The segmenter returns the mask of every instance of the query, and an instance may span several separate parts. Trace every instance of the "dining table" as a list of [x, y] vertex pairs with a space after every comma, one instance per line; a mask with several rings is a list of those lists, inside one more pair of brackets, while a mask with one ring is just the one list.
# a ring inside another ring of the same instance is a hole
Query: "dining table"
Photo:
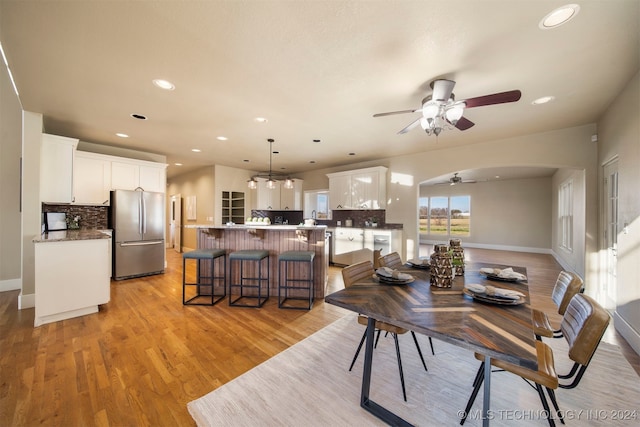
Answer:
[[[374, 343], [375, 321], [381, 321], [455, 345], [483, 355], [485, 359], [482, 419], [483, 426], [489, 426], [490, 414], [491, 360], [494, 358], [532, 369], [537, 371], [536, 339], [533, 331], [529, 291], [525, 267], [471, 262], [467, 262], [464, 269], [464, 275], [456, 276], [450, 287], [438, 287], [430, 283], [430, 269], [416, 264], [406, 264], [395, 270], [411, 276], [410, 280], [386, 280], [375, 274], [350, 286], [326, 296], [324, 302], [367, 316], [365, 355], [360, 404], [364, 409], [391, 425], [408, 426], [413, 425], [370, 399], [370, 389]], [[479, 285], [519, 292], [523, 295], [516, 300], [489, 297], [485, 294], [470, 292]], [[481, 272], [491, 268], [503, 270], [509, 268], [522, 275], [518, 281]]]

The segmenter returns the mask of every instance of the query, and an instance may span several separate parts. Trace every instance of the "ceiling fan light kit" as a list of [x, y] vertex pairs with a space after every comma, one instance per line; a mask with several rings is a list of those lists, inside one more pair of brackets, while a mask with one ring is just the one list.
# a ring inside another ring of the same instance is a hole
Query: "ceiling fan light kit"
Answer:
[[430, 83], [433, 93], [423, 99], [421, 108], [417, 109], [374, 114], [374, 117], [418, 112], [422, 113], [422, 117], [418, 118], [397, 133], [405, 134], [419, 124], [428, 135], [438, 135], [445, 129], [452, 129], [467, 130], [475, 124], [464, 117], [465, 109], [477, 107], [518, 101], [521, 96], [520, 90], [515, 90], [477, 97], [459, 101], [455, 101], [455, 96], [452, 91], [455, 85], [454, 80], [438, 79]]

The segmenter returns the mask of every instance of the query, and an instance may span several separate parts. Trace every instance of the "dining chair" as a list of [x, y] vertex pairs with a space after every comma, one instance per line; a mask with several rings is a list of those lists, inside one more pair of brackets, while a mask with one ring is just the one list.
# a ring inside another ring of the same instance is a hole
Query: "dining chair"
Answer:
[[[375, 329], [377, 333], [375, 344], [376, 346], [382, 330], [391, 334], [394, 340], [404, 401], [407, 401], [403, 370], [402, 366], [398, 336], [410, 332], [412, 336], [425, 371], [428, 371], [419, 343], [414, 332], [385, 322], [379, 321], [375, 321]], [[346, 287], [354, 286], [358, 282], [371, 282], [375, 272], [372, 261], [364, 261], [343, 268], [342, 271], [343, 280]], [[364, 343], [366, 336], [366, 330], [365, 330], [356, 351], [348, 371], [351, 371], [356, 361]], [[363, 315], [358, 315], [357, 321], [360, 325], [368, 326], [368, 317]]]
[[382, 256], [378, 258], [378, 262], [380, 267], [386, 267], [384, 266], [394, 269], [400, 268], [404, 265], [400, 256], [397, 252], [392, 252]]
[[[537, 390], [543, 407], [548, 416], [549, 426], [554, 427], [555, 423], [543, 390], [543, 386], [547, 391], [555, 410], [555, 414], [564, 425], [564, 420], [558, 405], [554, 390], [558, 388], [572, 389], [578, 385], [584, 374], [609, 324], [610, 316], [604, 308], [589, 296], [578, 293], [571, 300], [566, 309], [560, 328], [568, 343], [568, 357], [575, 363], [567, 375], [558, 375], [555, 370], [553, 350], [545, 343], [541, 341], [536, 341], [536, 346], [538, 369], [534, 370], [491, 357], [491, 365], [502, 371], [510, 372], [519, 376]], [[476, 352], [475, 357], [482, 362], [474, 380], [474, 387], [459, 425], [463, 425], [484, 380], [484, 356]], [[560, 379], [572, 381], [560, 383]]]
[[[573, 296], [584, 291], [584, 284], [582, 278], [573, 272], [561, 271], [558, 276], [551, 295], [553, 301], [558, 308], [558, 314], [563, 315]], [[556, 338], [561, 338], [563, 335], [561, 329], [553, 329], [546, 313], [540, 310], [532, 309], [532, 320], [536, 339], [541, 340], [541, 337]]]

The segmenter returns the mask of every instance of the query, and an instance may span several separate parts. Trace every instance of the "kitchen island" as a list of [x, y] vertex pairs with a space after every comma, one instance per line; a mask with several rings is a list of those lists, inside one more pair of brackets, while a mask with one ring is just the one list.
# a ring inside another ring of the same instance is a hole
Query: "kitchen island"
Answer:
[[228, 254], [238, 250], [269, 250], [269, 295], [278, 296], [278, 255], [286, 251], [311, 251], [315, 252], [314, 263], [314, 298], [324, 298], [328, 276], [328, 243], [326, 233], [327, 226], [266, 225], [243, 225], [221, 226], [197, 224], [198, 225], [185, 225], [185, 228], [196, 228], [198, 232], [197, 237], [198, 249], [224, 249]]
[[45, 233], [32, 239], [35, 245], [35, 326], [98, 312], [98, 305], [108, 303], [110, 298], [111, 254], [111, 237], [108, 233], [97, 230], [67, 230]]

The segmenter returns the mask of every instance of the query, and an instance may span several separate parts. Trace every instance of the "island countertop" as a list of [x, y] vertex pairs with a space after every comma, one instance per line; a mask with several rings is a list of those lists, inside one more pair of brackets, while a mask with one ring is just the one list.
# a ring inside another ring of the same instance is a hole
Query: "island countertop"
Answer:
[[110, 239], [111, 237], [107, 230], [87, 229], [81, 229], [77, 230], [71, 230], [51, 231], [34, 237], [32, 240], [35, 243], [57, 242], [66, 241], [91, 240], [102, 239]]
[[329, 228], [325, 225], [306, 226], [304, 225], [279, 225], [272, 224], [268, 225], [260, 224], [237, 224], [228, 226], [226, 225], [202, 224], [188, 224], [183, 226], [184, 228], [207, 229], [237, 230], [250, 229], [261, 229], [279, 231], [277, 230], [285, 231], [302, 229], [303, 230], [315, 230], [326, 229]]
[[[227, 254], [241, 250], [265, 250], [269, 252], [269, 295], [278, 296], [278, 284], [280, 275], [278, 259], [280, 254], [289, 251], [311, 251], [315, 253], [313, 274], [314, 280], [314, 298], [324, 298], [328, 275], [328, 243], [325, 225], [308, 226], [300, 225], [257, 225], [247, 224], [227, 226], [208, 224], [190, 224], [183, 227], [197, 229], [197, 235], [198, 249], [223, 249]], [[228, 279], [230, 283], [239, 283], [239, 277], [233, 277]]]

